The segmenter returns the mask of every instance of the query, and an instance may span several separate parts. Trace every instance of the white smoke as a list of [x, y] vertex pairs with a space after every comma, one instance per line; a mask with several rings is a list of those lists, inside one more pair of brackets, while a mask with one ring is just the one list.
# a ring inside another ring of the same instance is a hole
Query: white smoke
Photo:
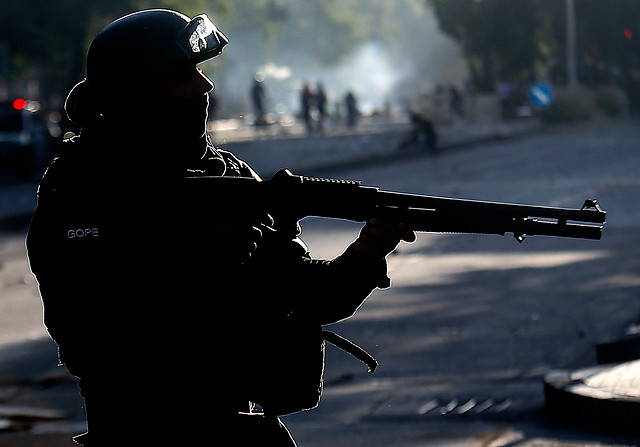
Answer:
[[306, 54], [294, 49], [283, 52], [276, 52], [270, 58], [260, 52], [263, 36], [260, 31], [235, 33], [233, 29], [226, 31], [231, 41], [219, 60], [212, 63], [211, 76], [217, 86], [216, 92], [220, 105], [220, 112], [228, 117], [236, 117], [251, 111], [249, 92], [256, 74], [261, 73], [267, 93], [269, 110], [293, 114], [299, 111], [299, 97], [302, 83], [307, 82], [314, 88], [319, 81], [323, 84], [331, 103], [342, 102], [345, 94], [350, 90], [354, 92], [364, 113], [379, 110], [389, 103], [399, 106], [406, 103], [419, 94], [431, 91], [438, 84], [463, 86], [466, 74], [458, 45], [439, 31], [434, 17], [429, 8], [423, 7], [419, 15], [415, 11], [400, 11], [394, 19], [398, 21], [397, 31], [392, 35], [379, 37], [364, 44], [338, 64], [321, 64], [313, 54]]

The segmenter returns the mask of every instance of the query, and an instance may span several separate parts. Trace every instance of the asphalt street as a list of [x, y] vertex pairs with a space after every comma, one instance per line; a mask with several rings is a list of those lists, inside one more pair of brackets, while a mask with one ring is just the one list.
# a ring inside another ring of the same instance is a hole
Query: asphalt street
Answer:
[[[379, 360], [380, 366], [372, 376], [352, 358], [330, 349], [327, 361], [327, 388], [319, 409], [287, 418], [292, 431], [305, 446], [496, 445], [635, 444], [634, 438], [616, 438], [616, 433], [586, 431], [549, 418], [543, 411], [542, 376], [551, 369], [594, 365], [596, 344], [619, 336], [640, 317], [638, 216], [639, 129], [632, 125], [597, 124], [581, 127], [546, 130], [522, 139], [465, 148], [435, 157], [421, 156], [399, 162], [324, 173], [329, 176], [355, 179], [384, 189], [472, 199], [580, 208], [585, 198], [597, 198], [608, 214], [602, 241], [532, 237], [519, 244], [511, 237], [422, 234], [414, 245], [404, 245], [389, 259], [393, 288], [375, 292], [353, 318], [332, 328], [366, 348]], [[317, 257], [332, 256], [357, 235], [357, 227], [335, 221], [327, 239], [327, 222], [303, 222], [303, 238]]]
[[[352, 179], [387, 190], [494, 201], [579, 208], [586, 198], [596, 198], [608, 214], [602, 241], [530, 237], [521, 244], [511, 237], [420, 234], [417, 243], [403, 245], [388, 259], [393, 288], [376, 291], [353, 317], [330, 328], [362, 346], [377, 358], [381, 366], [371, 375], [362, 364], [336, 349], [328, 348], [323, 399], [318, 409], [286, 417], [285, 421], [302, 447], [381, 446], [507, 446], [639, 445], [635, 438], [620, 433], [568, 424], [545, 414], [542, 378], [551, 369], [584, 367], [595, 363], [595, 344], [622, 335], [627, 326], [640, 320], [640, 228], [639, 128], [633, 123], [602, 122], [584, 126], [548, 129], [517, 139], [468, 146], [434, 155], [417, 153], [333, 171], [324, 169], [323, 176]], [[65, 411], [64, 418], [26, 418], [25, 431], [0, 433], [0, 445], [72, 446], [67, 434], [82, 429], [83, 413], [74, 382], [55, 363], [55, 347], [45, 336], [37, 290], [24, 259], [24, 229], [0, 235], [0, 360], [0, 410], [7, 405]], [[359, 224], [309, 218], [303, 222], [303, 238], [315, 257], [335, 257], [357, 236]]]

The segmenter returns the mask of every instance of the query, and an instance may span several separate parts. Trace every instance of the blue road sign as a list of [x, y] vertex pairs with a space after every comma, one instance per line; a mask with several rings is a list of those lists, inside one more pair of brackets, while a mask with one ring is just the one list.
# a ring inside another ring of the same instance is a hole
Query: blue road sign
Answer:
[[553, 91], [552, 87], [548, 84], [543, 82], [538, 82], [533, 85], [529, 91], [529, 99], [533, 105], [540, 108], [544, 108], [548, 106], [552, 103], [554, 98]]

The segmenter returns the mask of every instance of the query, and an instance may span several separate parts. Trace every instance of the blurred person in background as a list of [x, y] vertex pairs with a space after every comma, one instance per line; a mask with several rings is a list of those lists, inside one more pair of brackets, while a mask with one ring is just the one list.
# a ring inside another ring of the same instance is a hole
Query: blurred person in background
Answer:
[[358, 107], [357, 99], [353, 91], [348, 91], [345, 96], [345, 106], [347, 115], [347, 119], [346, 123], [348, 128], [354, 128], [357, 124], [359, 117], [360, 113]]
[[265, 126], [267, 123], [265, 116], [265, 109], [266, 95], [264, 87], [264, 82], [263, 78], [260, 74], [256, 74], [250, 91], [250, 95], [254, 113], [255, 115], [254, 126]]
[[327, 95], [324, 86], [322, 82], [318, 82], [316, 88], [315, 100], [315, 104], [318, 114], [318, 130], [322, 133], [324, 130], [324, 123], [328, 113], [327, 108]]
[[306, 81], [304, 81], [302, 87], [300, 97], [300, 103], [301, 109], [300, 113], [301, 117], [304, 122], [307, 133], [310, 134], [313, 132], [313, 124], [312, 109], [314, 105], [315, 101], [315, 96], [311, 88], [310, 84]]

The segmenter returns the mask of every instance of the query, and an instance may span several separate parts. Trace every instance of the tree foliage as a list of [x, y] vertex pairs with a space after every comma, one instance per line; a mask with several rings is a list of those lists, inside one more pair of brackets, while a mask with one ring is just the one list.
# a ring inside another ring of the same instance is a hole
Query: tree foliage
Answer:
[[616, 78], [628, 76], [632, 71], [637, 71], [640, 67], [640, 0], [609, 0], [605, 2], [594, 0], [581, 0], [576, 2], [578, 72], [581, 81], [588, 84], [598, 84], [612, 81]]
[[484, 90], [491, 90], [498, 79], [511, 80], [525, 78], [535, 73], [537, 66], [546, 64], [549, 60], [551, 43], [548, 25], [541, 2], [537, 0], [430, 0], [442, 31], [451, 36], [462, 45], [468, 64], [470, 72], [477, 86]]
[[[366, 40], [377, 40], [392, 48], [397, 39], [388, 38], [401, 26], [397, 19], [399, 11], [406, 15], [412, 7], [426, 8], [422, 0], [399, 0], [395, 3], [383, 0], [164, 0], [0, 0], [0, 80], [38, 79], [42, 93], [66, 91], [83, 76], [86, 51], [93, 36], [103, 27], [116, 18], [139, 9], [166, 7], [192, 15], [207, 11], [229, 36], [237, 50], [247, 54], [244, 63], [256, 66], [278, 59], [310, 58], [322, 65], [338, 64]], [[289, 64], [288, 60], [280, 60], [280, 64]]]
[[[566, 77], [566, 16], [565, 1], [555, 0], [427, 0], [435, 12], [441, 30], [455, 39], [463, 48], [469, 69], [477, 85], [483, 90], [491, 90], [498, 80], [521, 80], [531, 75], [546, 75], [553, 71], [559, 80]], [[633, 66], [640, 63], [640, 0], [575, 0], [576, 16], [578, 68], [580, 80], [587, 83], [609, 82], [625, 74]]]
[[39, 81], [41, 93], [45, 97], [56, 91], [66, 91], [83, 76], [86, 51], [92, 37], [103, 27], [116, 18], [139, 9], [164, 7], [180, 10], [188, 14], [197, 14], [209, 6], [213, 6], [222, 11], [229, 10], [228, 0], [162, 0], [158, 1], [142, 0], [19, 0], [0, 0], [0, 45], [2, 46], [1, 77], [10, 82], [19, 79], [34, 79]]

